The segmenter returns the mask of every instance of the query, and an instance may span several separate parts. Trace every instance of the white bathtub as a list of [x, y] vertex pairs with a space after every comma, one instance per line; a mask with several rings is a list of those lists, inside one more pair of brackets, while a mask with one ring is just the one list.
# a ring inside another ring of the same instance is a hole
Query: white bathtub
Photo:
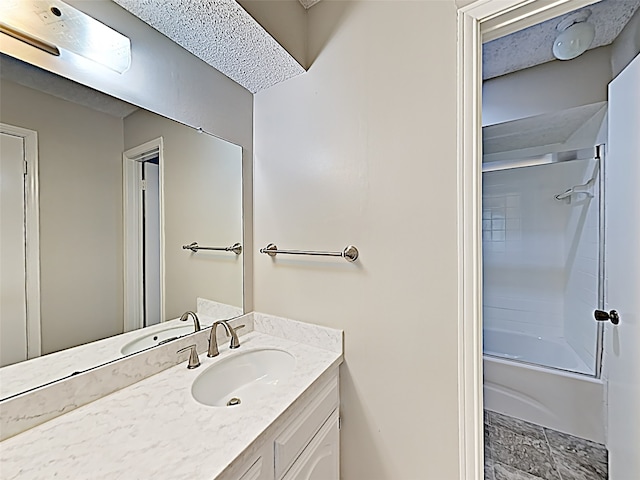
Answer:
[[484, 329], [484, 405], [487, 409], [525, 420], [560, 431], [601, 443], [605, 442], [604, 425], [604, 389], [601, 381], [588, 376], [518, 362], [552, 364], [561, 369], [585, 371], [589, 370], [570, 347], [559, 340], [547, 340], [527, 335], [496, 330]]
[[484, 354], [502, 358], [516, 360], [542, 366], [546, 366], [583, 374], [593, 375], [594, 367], [589, 367], [563, 339], [546, 339], [536, 336], [495, 329], [485, 329], [483, 333], [483, 348]]

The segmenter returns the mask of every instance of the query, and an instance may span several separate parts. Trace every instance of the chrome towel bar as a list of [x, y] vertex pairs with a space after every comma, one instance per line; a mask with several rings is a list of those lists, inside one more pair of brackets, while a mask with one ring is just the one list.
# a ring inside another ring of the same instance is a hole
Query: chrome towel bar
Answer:
[[359, 253], [357, 248], [352, 245], [345, 247], [343, 251], [338, 252], [316, 251], [288, 250], [281, 250], [274, 244], [269, 244], [267, 247], [260, 249], [260, 252], [268, 255], [274, 257], [278, 254], [306, 255], [317, 256], [326, 256], [341, 257], [350, 262], [354, 262], [358, 257]]
[[227, 247], [207, 247], [199, 246], [197, 242], [190, 243], [192, 244], [182, 246], [182, 249], [186, 250], [190, 250], [193, 252], [197, 252], [198, 250], [221, 251], [229, 251], [234, 253], [238, 255], [242, 253], [242, 247], [240, 243], [235, 243], [234, 245]]

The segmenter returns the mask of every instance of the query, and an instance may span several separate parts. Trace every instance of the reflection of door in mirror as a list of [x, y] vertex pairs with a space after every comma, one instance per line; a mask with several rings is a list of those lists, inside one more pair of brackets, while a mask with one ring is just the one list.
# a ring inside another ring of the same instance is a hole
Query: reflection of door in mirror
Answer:
[[143, 229], [144, 233], [143, 250], [144, 266], [143, 287], [144, 309], [144, 327], [159, 323], [162, 319], [161, 310], [161, 248], [160, 239], [161, 223], [160, 200], [160, 183], [159, 157], [155, 157], [141, 164], [143, 187]]
[[0, 228], [0, 367], [40, 356], [39, 279], [38, 243], [37, 148], [37, 132], [9, 125], [0, 124], [0, 215], [2, 219], [2, 228]]
[[3, 78], [1, 86], [2, 97], [2, 122], [35, 131], [38, 138], [40, 306], [41, 354], [46, 354], [122, 333], [122, 153], [124, 149], [121, 118], [16, 84]]
[[24, 219], [24, 191], [23, 170], [24, 160], [22, 139], [5, 133], [0, 133], [0, 179], [2, 180], [0, 204], [4, 223], [1, 233], [0, 245], [1, 251], [0, 284], [1, 298], [0, 309], [0, 365], [6, 365], [27, 359], [26, 329], [27, 327], [25, 283], [26, 285], [24, 233], [23, 229]]

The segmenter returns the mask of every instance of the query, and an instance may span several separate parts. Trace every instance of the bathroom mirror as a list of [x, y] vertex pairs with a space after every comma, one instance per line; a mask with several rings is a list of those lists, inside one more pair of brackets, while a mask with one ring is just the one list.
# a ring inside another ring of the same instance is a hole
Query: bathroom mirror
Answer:
[[[243, 313], [243, 253], [239, 250], [193, 250], [182, 247], [196, 242], [202, 247], [226, 248], [243, 243], [242, 216], [242, 148], [212, 135], [168, 119], [2, 54], [0, 61], [0, 113], [3, 192], [6, 180], [5, 169], [12, 141], [22, 142], [29, 169], [24, 205], [2, 199], [2, 242], [7, 231], [23, 235], [22, 224], [26, 225], [26, 247], [23, 260], [13, 262], [23, 272], [10, 276], [7, 258], [20, 256], [20, 240], [11, 252], [3, 245], [1, 353], [2, 390], [0, 399], [194, 331], [193, 321], [171, 323], [179, 326], [166, 333], [162, 322], [174, 320], [187, 310], [204, 310], [203, 327], [218, 319], [228, 319]], [[26, 223], [11, 223], [4, 207], [15, 206], [16, 216], [27, 215]], [[12, 285], [26, 285], [28, 301], [4, 290]], [[6, 308], [19, 302], [16, 311], [26, 311], [24, 322]], [[66, 349], [73, 349], [74, 362], [60, 361], [56, 369], [56, 359], [63, 359]], [[28, 364], [45, 359], [47, 368], [30, 368]], [[40, 285], [31, 282], [37, 275]], [[37, 295], [39, 302], [29, 304]]]

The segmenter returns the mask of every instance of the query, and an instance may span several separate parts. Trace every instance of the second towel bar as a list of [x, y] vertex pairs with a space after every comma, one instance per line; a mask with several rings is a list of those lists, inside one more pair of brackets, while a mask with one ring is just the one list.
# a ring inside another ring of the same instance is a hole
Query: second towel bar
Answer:
[[278, 254], [306, 255], [317, 256], [330, 256], [341, 257], [350, 262], [354, 262], [358, 257], [359, 253], [356, 247], [352, 245], [345, 247], [343, 251], [339, 252], [317, 251], [287, 250], [281, 250], [274, 244], [269, 244], [267, 247], [260, 249], [260, 252], [268, 255], [274, 257]]
[[193, 252], [197, 252], [198, 250], [221, 251], [230, 251], [238, 255], [242, 253], [242, 247], [240, 243], [236, 243], [229, 247], [207, 247], [199, 246], [197, 242], [194, 242], [188, 245], [183, 245], [182, 248], [186, 250], [190, 250]]

